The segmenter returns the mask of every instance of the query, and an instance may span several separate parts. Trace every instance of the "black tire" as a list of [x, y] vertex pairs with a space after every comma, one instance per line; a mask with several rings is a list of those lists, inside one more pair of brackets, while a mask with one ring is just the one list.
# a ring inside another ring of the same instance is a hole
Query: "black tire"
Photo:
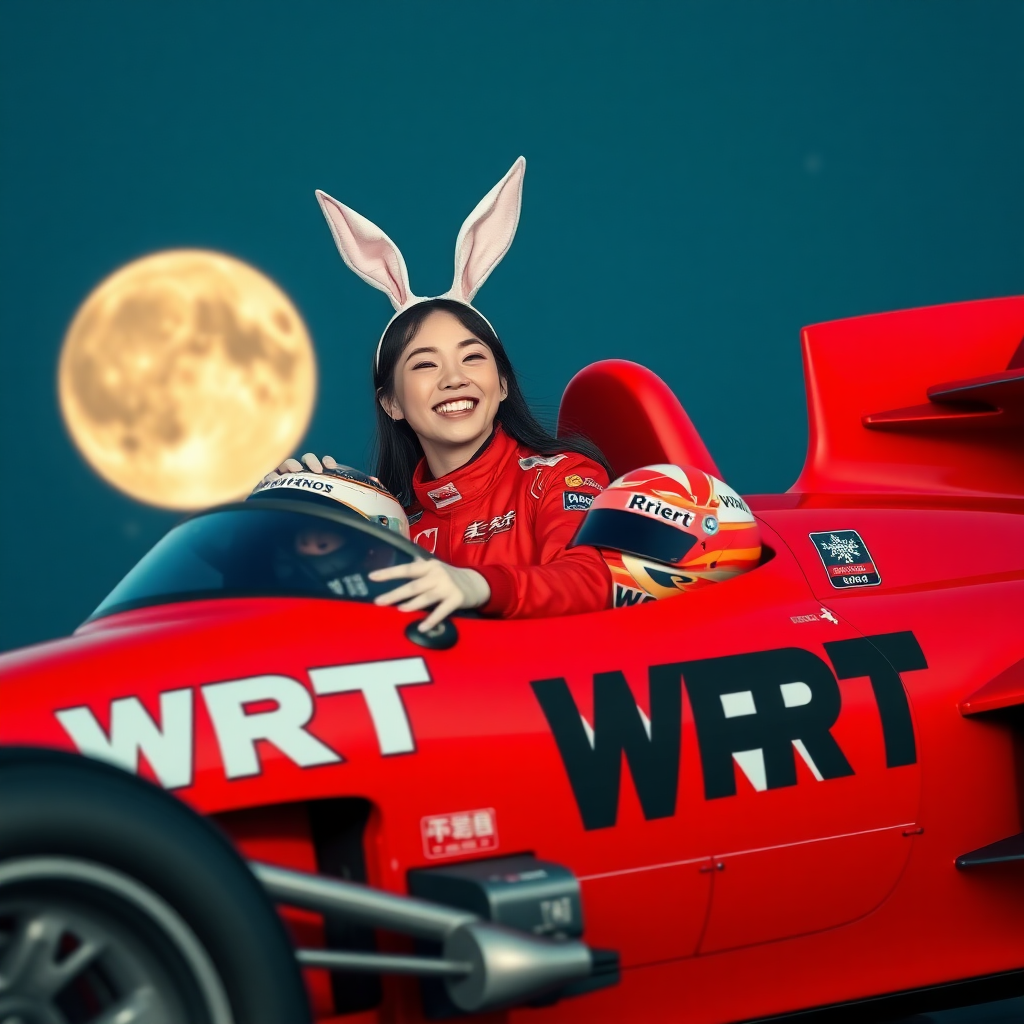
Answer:
[[[48, 750], [0, 748], [0, 937], [6, 922], [8, 955], [14, 947], [18, 908], [35, 907], [37, 916], [86, 922], [112, 950], [120, 949], [125, 965], [99, 970], [93, 987], [117, 989], [112, 972], [141, 977], [151, 970], [150, 983], [169, 1009], [151, 1019], [184, 1017], [191, 1024], [308, 1024], [311, 1018], [305, 988], [282, 922], [262, 888], [231, 844], [213, 825], [161, 789], [116, 768], [82, 757]], [[106, 1020], [93, 1004], [104, 997], [88, 993], [80, 998], [91, 1007], [79, 1017], [65, 1006], [57, 1008], [70, 1020]], [[6, 996], [15, 1020], [20, 1006], [9, 991]]]

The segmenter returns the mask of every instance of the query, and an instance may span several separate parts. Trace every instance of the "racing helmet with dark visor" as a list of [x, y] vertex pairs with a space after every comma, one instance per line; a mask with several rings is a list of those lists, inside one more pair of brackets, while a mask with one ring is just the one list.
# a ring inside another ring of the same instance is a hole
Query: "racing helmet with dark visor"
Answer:
[[742, 497], [722, 481], [696, 467], [660, 464], [641, 467], [616, 479], [594, 499], [572, 543], [594, 546], [600, 551], [611, 574], [613, 605], [618, 607], [690, 593], [754, 568], [762, 554], [758, 525]]
[[679, 565], [697, 542], [697, 536], [679, 529], [662, 518], [617, 508], [592, 507], [584, 519], [570, 546], [585, 545], [622, 552], [669, 565]]

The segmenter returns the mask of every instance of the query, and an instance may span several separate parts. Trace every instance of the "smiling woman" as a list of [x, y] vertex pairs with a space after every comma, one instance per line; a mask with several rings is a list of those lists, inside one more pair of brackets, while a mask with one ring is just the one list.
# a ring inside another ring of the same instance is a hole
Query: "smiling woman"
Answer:
[[386, 332], [375, 367], [374, 386], [378, 398], [377, 421], [380, 479], [408, 505], [413, 470], [423, 456], [435, 478], [464, 465], [489, 437], [502, 402], [508, 397], [508, 380], [511, 370], [506, 356], [500, 368], [495, 352], [473, 330], [487, 335], [486, 324], [468, 307], [450, 300], [436, 299], [420, 303], [396, 318]]
[[[423, 301], [395, 318], [384, 335], [375, 364], [374, 381], [377, 396], [378, 477], [410, 506], [413, 539], [444, 561], [424, 564], [422, 571], [438, 579], [415, 579], [378, 600], [382, 605], [406, 601], [401, 607], [411, 611], [437, 604], [431, 623], [445, 599], [435, 600], [451, 574], [450, 562], [463, 568], [464, 601], [453, 607], [483, 607], [485, 612], [506, 616], [563, 614], [603, 608], [608, 600], [607, 572], [594, 548], [567, 549], [586, 507], [565, 502], [569, 481], [593, 498], [609, 480], [601, 453], [586, 439], [557, 439], [542, 428], [528, 408], [501, 340], [483, 317], [467, 304], [441, 298]], [[378, 573], [379, 580], [412, 576], [416, 567], [400, 566]]]
[[[598, 449], [584, 438], [556, 439], [530, 413], [505, 350], [493, 327], [469, 302], [511, 245], [518, 222], [525, 162], [521, 157], [464, 222], [457, 241], [454, 286], [443, 296], [427, 299], [411, 294], [404, 259], [392, 240], [364, 217], [323, 193], [317, 195], [344, 261], [363, 279], [387, 293], [397, 311], [379, 342], [372, 367], [377, 407], [378, 477], [407, 507], [413, 540], [437, 558], [382, 569], [370, 575], [376, 581], [407, 580], [376, 601], [408, 611], [432, 609], [419, 628], [427, 631], [456, 609], [479, 608], [486, 614], [513, 618], [600, 610], [610, 603], [611, 584], [608, 568], [596, 548], [568, 547], [590, 502], [608, 483], [607, 467]], [[278, 472], [302, 470], [297, 460], [287, 460]], [[320, 472], [320, 460], [307, 454], [306, 467]], [[322, 465], [337, 465], [328, 456]]]
[[603, 465], [604, 459], [597, 447], [583, 437], [557, 439], [544, 429], [532, 414], [520, 388], [511, 361], [491, 325], [474, 308], [447, 298], [424, 300], [394, 319], [384, 334], [372, 377], [377, 400], [377, 476], [406, 506], [414, 501], [413, 483], [416, 467], [424, 457], [433, 477], [439, 478], [467, 463], [490, 436], [496, 424], [535, 455], [553, 456], [571, 450]]

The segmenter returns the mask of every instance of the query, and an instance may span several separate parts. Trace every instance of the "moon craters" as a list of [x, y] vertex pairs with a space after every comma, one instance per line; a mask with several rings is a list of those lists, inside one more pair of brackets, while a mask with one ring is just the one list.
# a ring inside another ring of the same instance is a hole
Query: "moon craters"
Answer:
[[155, 254], [126, 265], [102, 282], [86, 299], [68, 330], [60, 360], [59, 389], [62, 412], [72, 437], [91, 466], [109, 482], [138, 500], [170, 508], [194, 509], [245, 495], [260, 477], [293, 450], [306, 430], [315, 399], [316, 369], [310, 338], [300, 316], [284, 292], [267, 277], [239, 260], [214, 252], [183, 250]]

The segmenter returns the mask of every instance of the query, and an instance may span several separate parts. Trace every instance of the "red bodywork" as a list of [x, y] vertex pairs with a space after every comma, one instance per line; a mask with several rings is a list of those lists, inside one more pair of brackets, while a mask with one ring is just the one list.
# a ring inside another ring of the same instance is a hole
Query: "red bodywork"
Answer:
[[[567, 618], [518, 621], [457, 620], [459, 641], [447, 651], [423, 650], [405, 638], [406, 616], [388, 607], [291, 598], [201, 601], [126, 612], [86, 625], [69, 638], [3, 655], [0, 743], [77, 749], [56, 713], [84, 708], [108, 735], [114, 713], [154, 723], [137, 768], [225, 826], [247, 857], [316, 871], [306, 802], [325, 798], [362, 797], [373, 807], [363, 840], [369, 884], [402, 894], [411, 868], [526, 850], [570, 868], [581, 881], [587, 944], [620, 951], [622, 984], [575, 999], [488, 1017], [513, 1021], [737, 1021], [1024, 969], [1024, 886], [1019, 863], [957, 871], [956, 857], [1021, 832], [1021, 741], [1008, 710], [1024, 702], [1024, 439], [1021, 432], [1024, 299], [1014, 298], [865, 317], [808, 328], [803, 337], [811, 443], [804, 471], [789, 493], [749, 498], [770, 557], [744, 577], [671, 600]], [[690, 462], [716, 472], [707, 450], [666, 386], [634, 363], [592, 366], [573, 379], [562, 406], [562, 426], [583, 427], [607, 452], [617, 473], [646, 462]], [[241, 740], [225, 725], [279, 706], [262, 692], [309, 704], [296, 726], [338, 755], [331, 761], [263, 739]], [[367, 690], [314, 687], [317, 670], [356, 665], [410, 679], [374, 709]], [[857, 532], [876, 575], [831, 576], [810, 535]], [[379, 1007], [341, 1021], [421, 1020], [417, 982], [386, 978]], [[307, 974], [318, 1018], [335, 1016], [327, 975]], [[322, 943], [318, 917], [294, 913], [288, 920], [304, 945]], [[240, 680], [258, 681], [224, 711]]]

